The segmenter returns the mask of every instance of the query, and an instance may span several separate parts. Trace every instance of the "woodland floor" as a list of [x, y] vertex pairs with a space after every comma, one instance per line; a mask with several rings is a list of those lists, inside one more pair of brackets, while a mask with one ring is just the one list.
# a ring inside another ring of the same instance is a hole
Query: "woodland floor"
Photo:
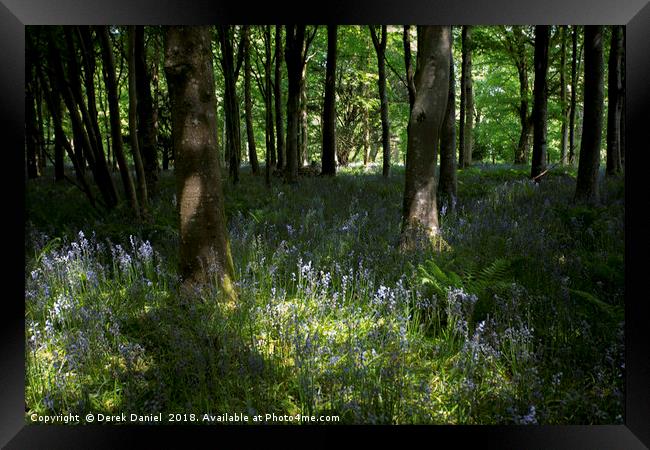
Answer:
[[404, 254], [397, 251], [403, 190], [403, 169], [396, 167], [388, 180], [382, 180], [380, 167], [342, 169], [335, 178], [304, 177], [297, 186], [288, 186], [275, 179], [271, 190], [245, 170], [237, 187], [225, 186], [229, 232], [238, 281], [239, 303], [235, 309], [226, 308], [215, 285], [191, 296], [180, 296], [176, 269], [178, 237], [173, 172], [163, 173], [150, 209], [150, 221], [137, 225], [124, 205], [109, 213], [95, 212], [75, 186], [43, 179], [28, 182], [26, 201], [26, 413], [103, 413], [272, 414], [336, 414], [342, 423], [583, 424], [622, 424], [623, 404], [624, 218], [624, 178], [602, 179], [600, 207], [574, 206], [575, 171], [556, 168], [537, 185], [529, 181], [526, 166], [479, 166], [459, 172], [457, 209], [441, 211], [442, 240], [435, 249]]

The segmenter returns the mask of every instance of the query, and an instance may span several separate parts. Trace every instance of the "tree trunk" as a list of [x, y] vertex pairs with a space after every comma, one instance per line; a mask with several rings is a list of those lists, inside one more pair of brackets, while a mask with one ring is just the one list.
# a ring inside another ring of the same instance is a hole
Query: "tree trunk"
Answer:
[[585, 25], [584, 62], [584, 112], [583, 125], [575, 199], [576, 202], [595, 203], [599, 202], [598, 181], [603, 115], [604, 87], [603, 41], [603, 26]]
[[146, 175], [141, 155], [138, 122], [138, 107], [139, 99], [137, 93], [137, 84], [136, 80], [137, 76], [136, 61], [137, 45], [136, 26], [128, 26], [128, 73], [129, 107], [129, 129], [131, 150], [136, 171], [137, 183], [137, 188], [143, 214], [146, 211], [148, 202], [148, 189]]
[[411, 47], [410, 34], [411, 26], [407, 25], [403, 25], [403, 36], [404, 58], [406, 74], [406, 81], [409, 99], [409, 111], [412, 110], [415, 99], [415, 92], [414, 77], [412, 63]]
[[155, 121], [150, 82], [150, 77], [146, 61], [145, 34], [144, 26], [135, 26], [135, 79], [137, 99], [137, 109], [138, 125], [137, 129], [139, 149], [144, 170], [147, 191], [148, 195], [153, 195], [157, 189], [159, 166], [156, 139]]
[[[49, 105], [49, 109], [52, 120], [54, 131], [54, 137], [55, 141], [54, 148], [54, 165], [55, 181], [61, 181], [65, 179], [64, 162], [64, 146], [63, 142], [67, 141], [60, 122], [61, 112], [61, 99], [57, 90], [51, 90], [53, 97], [52, 105]], [[46, 102], [48, 96], [46, 87], [44, 85]], [[59, 121], [57, 124], [57, 117]]]
[[561, 113], [561, 131], [560, 164], [564, 165], [567, 161], [568, 135], [568, 107], [566, 99], [566, 40], [567, 26], [560, 26], [561, 42], [560, 67], [560, 91]]
[[540, 174], [546, 170], [547, 156], [547, 83], [549, 32], [549, 26], [535, 26], [535, 52], [534, 65], [535, 69], [534, 92], [533, 119], [534, 134], [533, 141], [533, 153], [531, 169], [531, 178], [536, 179]]
[[388, 113], [388, 103], [386, 89], [386, 74], [385, 53], [387, 42], [387, 25], [381, 25], [381, 39], [379, 39], [374, 28], [370, 26], [371, 37], [376, 51], [378, 62], [378, 86], [380, 102], [380, 109], [382, 132], [383, 164], [382, 171], [382, 175], [387, 178], [390, 174], [390, 158], [391, 154], [390, 145], [390, 127]]
[[462, 169], [470, 166], [472, 161], [472, 139], [473, 117], [473, 94], [471, 68], [471, 26], [462, 26], [462, 45], [461, 88], [461, 96], [459, 138], [459, 164]]
[[286, 27], [286, 41], [285, 58], [287, 66], [288, 78], [287, 119], [287, 134], [286, 163], [287, 167], [286, 178], [289, 183], [293, 183], [297, 182], [298, 151], [298, 141], [300, 118], [300, 96], [302, 72], [304, 62], [302, 58], [302, 52], [304, 47], [305, 37], [305, 25], [290, 25]]
[[336, 104], [335, 93], [336, 85], [337, 41], [337, 25], [328, 25], [327, 30], [328, 34], [327, 47], [327, 57], [325, 87], [323, 114], [323, 133], [322, 156], [322, 175], [336, 175], [336, 163], [335, 159], [336, 149]]
[[620, 68], [621, 76], [621, 83], [622, 87], [621, 94], [621, 106], [620, 129], [620, 146], [621, 168], [623, 171], [625, 167], [625, 143], [626, 131], [625, 122], [626, 100], [626, 81], [625, 77], [626, 71], [626, 53], [625, 49], [626, 41], [626, 27], [622, 26], [622, 40], [621, 51], [622, 51]]
[[532, 126], [532, 114], [529, 114], [529, 101], [528, 92], [529, 88], [528, 75], [528, 67], [525, 44], [525, 37], [520, 26], [514, 26], [513, 31], [516, 48], [514, 48], [516, 64], [519, 80], [519, 96], [520, 94], [519, 115], [521, 129], [514, 160], [514, 164], [525, 164], [527, 161], [528, 150]]
[[257, 157], [257, 152], [253, 127], [252, 110], [251, 81], [250, 54], [250, 44], [247, 32], [243, 37], [242, 35], [244, 50], [244, 73], [245, 95], [245, 115], [247, 136], [249, 159], [251, 166], [252, 173], [256, 175], [259, 173], [259, 165]]
[[[227, 143], [227, 153], [229, 156], [229, 173], [233, 184], [239, 183], [239, 169], [241, 158], [241, 147], [240, 124], [239, 102], [237, 98], [236, 87], [238, 72], [241, 63], [239, 57], [242, 53], [238, 51], [238, 61], [234, 60], [233, 39], [233, 28], [230, 26], [219, 25], [217, 29], [222, 51], [221, 63], [224, 76], [225, 87], [224, 94], [224, 103]], [[240, 42], [240, 49], [243, 49]]]
[[26, 159], [27, 163], [27, 178], [34, 179], [38, 177], [37, 151], [38, 143], [34, 90], [34, 81], [33, 76], [34, 70], [34, 62], [29, 52], [26, 57], [26, 77], [25, 116]]
[[122, 139], [117, 85], [115, 77], [115, 68], [108, 27], [104, 26], [100, 26], [95, 30], [99, 36], [102, 49], [103, 61], [103, 70], [107, 93], [110, 115], [110, 122], [114, 156], [117, 160], [124, 188], [126, 194], [130, 205], [136, 214], [139, 210], [136, 192], [124, 152]]
[[622, 83], [621, 70], [622, 48], [622, 35], [620, 26], [611, 26], [611, 41], [608, 66], [608, 104], [607, 127], [607, 149], [606, 172], [608, 176], [616, 175], [621, 171], [620, 142], [621, 133], [620, 126], [621, 122], [622, 100]]
[[266, 155], [265, 160], [265, 181], [268, 187], [270, 183], [271, 168], [276, 165], [275, 154], [275, 142], [273, 116], [273, 101], [272, 88], [271, 65], [272, 54], [271, 53], [271, 30], [270, 25], [264, 26], [265, 62], [265, 122]]
[[172, 26], [166, 29], [165, 52], [165, 69], [171, 101], [171, 114], [175, 155], [175, 171], [180, 223], [179, 269], [185, 287], [189, 288], [206, 283], [216, 278], [228, 301], [237, 299], [233, 284], [234, 269], [228, 241], [218, 152], [216, 148], [216, 115], [210, 27], [180, 27]]
[[573, 165], [575, 158], [575, 122], [577, 99], [577, 61], [578, 57], [577, 53], [578, 31], [578, 25], [573, 25], [572, 42], [572, 52], [571, 85], [570, 116], [569, 114], [569, 164]]
[[307, 64], [305, 63], [302, 68], [300, 82], [300, 111], [299, 115], [300, 119], [299, 144], [299, 167], [308, 165], [308, 120], [307, 107], [306, 84], [307, 83], [306, 74]]
[[449, 81], [447, 107], [441, 131], [440, 140], [440, 178], [438, 188], [438, 194], [440, 198], [440, 205], [446, 205], [451, 211], [455, 207], [457, 191], [456, 160], [456, 135], [455, 112], [455, 84], [452, 45], [450, 43]]
[[275, 29], [275, 73], [274, 88], [275, 110], [276, 140], [277, 138], [277, 167], [280, 171], [284, 169], [286, 159], [285, 153], [284, 121], [282, 107], [282, 92], [281, 88], [282, 78], [282, 72], [281, 70], [283, 57], [282, 40], [282, 26], [276, 24]]
[[451, 30], [449, 26], [418, 26], [418, 52], [415, 79], [416, 94], [413, 109], [410, 114], [406, 163], [402, 232], [400, 240], [400, 247], [405, 250], [419, 247], [438, 233], [438, 217], [436, 201], [436, 163], [441, 127], [446, 112], [449, 93], [449, 75], [451, 43]]
[[[81, 84], [81, 72], [78, 64], [72, 31], [70, 27], [64, 27], [65, 39], [69, 53], [68, 64], [69, 81], [74, 99], [81, 113], [81, 117], [88, 139], [88, 153], [85, 153], [86, 159], [92, 153], [92, 162], [89, 160], [96, 181], [109, 207], [116, 205], [118, 201], [118, 195], [110, 173], [103, 149], [103, 145], [98, 125], [94, 85], [95, 59], [94, 48], [91, 43], [83, 46], [83, 39], [79, 37], [84, 55], [85, 85], [88, 104], [84, 101]], [[90, 40], [90, 30], [85, 30], [86, 39]]]

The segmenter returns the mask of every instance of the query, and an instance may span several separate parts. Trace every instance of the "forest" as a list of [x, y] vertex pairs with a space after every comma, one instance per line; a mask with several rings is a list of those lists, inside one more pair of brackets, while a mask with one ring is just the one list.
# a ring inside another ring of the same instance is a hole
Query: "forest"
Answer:
[[622, 424], [624, 407], [625, 191], [625, 26], [218, 25], [214, 26], [25, 26], [25, 415], [79, 416], [133, 414], [141, 424], [162, 413], [162, 422], [213, 424], [218, 416], [226, 422], [278, 424]]

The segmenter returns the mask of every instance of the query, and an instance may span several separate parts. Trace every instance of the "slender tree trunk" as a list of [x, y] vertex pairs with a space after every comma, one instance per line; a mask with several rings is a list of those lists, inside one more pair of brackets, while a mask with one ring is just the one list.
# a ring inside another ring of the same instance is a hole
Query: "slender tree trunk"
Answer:
[[371, 37], [376, 51], [378, 62], [378, 86], [380, 102], [380, 110], [382, 129], [382, 137], [383, 159], [382, 175], [387, 178], [390, 174], [391, 155], [390, 142], [390, 127], [388, 113], [388, 102], [386, 90], [386, 72], [385, 53], [387, 42], [387, 25], [381, 25], [381, 39], [379, 39], [375, 30], [372, 26], [370, 27]]
[[585, 25], [584, 62], [584, 109], [583, 128], [580, 151], [578, 173], [575, 198], [575, 202], [595, 203], [599, 202], [598, 181], [603, 116], [604, 86], [603, 41], [603, 26]]
[[447, 108], [441, 130], [440, 139], [440, 178], [438, 188], [438, 194], [441, 206], [445, 205], [452, 211], [455, 207], [457, 191], [456, 160], [455, 90], [455, 84], [452, 45], [450, 44], [449, 84], [448, 91]]
[[365, 167], [370, 161], [370, 133], [369, 114], [368, 107], [364, 107], [364, 112], [363, 116], [364, 118], [364, 129], [363, 152], [364, 150], [363, 159], [363, 163]]
[[137, 187], [141, 207], [143, 214], [146, 214], [148, 199], [148, 189], [145, 171], [141, 155], [138, 122], [138, 105], [139, 99], [137, 95], [137, 84], [136, 80], [137, 76], [136, 61], [137, 45], [136, 26], [128, 26], [128, 76], [129, 98], [129, 129], [131, 150], [136, 171]]
[[[336, 98], [335, 100], [336, 80], [337, 46], [337, 25], [328, 25], [327, 56], [325, 88], [323, 114], [323, 133], [322, 156], [322, 175], [336, 175], [336, 163], [335, 159], [336, 149]], [[364, 151], [364, 164], [366, 159]]]
[[578, 31], [578, 26], [574, 24], [572, 35], [572, 52], [571, 85], [571, 93], [569, 123], [569, 164], [573, 165], [575, 158], [575, 123], [577, 99], [577, 61], [578, 57], [577, 53]]
[[36, 114], [36, 125], [37, 147], [38, 169], [39, 176], [43, 176], [45, 173], [47, 155], [46, 154], [46, 145], [44, 135], [44, 127], [45, 127], [42, 110], [42, 89], [37, 79], [34, 79], [36, 90], [35, 88]]
[[237, 300], [233, 284], [234, 270], [227, 234], [219, 159], [216, 147], [216, 115], [210, 27], [171, 27], [166, 29], [165, 54], [165, 70], [169, 88], [175, 153], [175, 170], [180, 222], [180, 252], [179, 264], [184, 286], [190, 291], [194, 286], [204, 284], [216, 278], [227, 300]]
[[460, 131], [459, 134], [459, 164], [462, 169], [470, 166], [472, 161], [472, 139], [473, 117], [473, 93], [471, 69], [471, 26], [462, 26], [462, 58], [461, 91]]
[[406, 73], [406, 78], [409, 100], [409, 105], [411, 111], [415, 100], [415, 92], [414, 77], [412, 63], [411, 46], [410, 35], [411, 25], [403, 25], [403, 36], [404, 58]]
[[25, 87], [26, 85], [25, 108], [25, 125], [27, 178], [34, 179], [38, 177], [37, 151], [38, 143], [34, 90], [34, 79], [33, 75], [35, 71], [34, 62], [31, 49], [28, 48], [26, 56]]
[[274, 88], [275, 110], [276, 137], [277, 141], [277, 167], [280, 171], [284, 169], [286, 159], [285, 154], [284, 120], [283, 116], [281, 83], [282, 85], [282, 62], [284, 53], [282, 47], [282, 26], [276, 24], [275, 29], [275, 73]]
[[288, 183], [293, 183], [297, 182], [298, 155], [298, 140], [300, 121], [300, 96], [303, 61], [302, 54], [305, 38], [305, 25], [290, 25], [286, 27], [286, 41], [285, 58], [287, 66], [288, 78], [287, 119], [287, 137], [286, 160], [287, 168], [286, 175]]
[[251, 81], [250, 54], [250, 44], [247, 32], [243, 37], [242, 35], [244, 50], [244, 73], [245, 95], [245, 114], [247, 137], [249, 157], [252, 173], [257, 175], [259, 172], [259, 165], [257, 157], [257, 152], [253, 127], [252, 110]]
[[156, 135], [154, 111], [151, 92], [150, 75], [147, 67], [145, 41], [145, 30], [144, 26], [135, 26], [135, 48], [134, 55], [136, 92], [137, 96], [138, 137], [139, 149], [146, 179], [146, 186], [148, 195], [153, 195], [157, 189], [159, 167], [158, 160], [158, 154], [156, 142]]
[[531, 178], [536, 179], [540, 174], [546, 170], [547, 156], [547, 79], [548, 64], [549, 26], [535, 26], [535, 55], [534, 64], [535, 70], [534, 93], [533, 119], [534, 133], [532, 165], [531, 166]]
[[[55, 141], [54, 148], [54, 163], [55, 181], [58, 182], [65, 179], [64, 160], [64, 147], [63, 143], [66, 139], [60, 122], [61, 112], [61, 100], [57, 90], [51, 90], [53, 97], [52, 105], [48, 105], [53, 124]], [[45, 93], [46, 102], [47, 100], [47, 90], [44, 85]], [[57, 124], [57, 118], [59, 121]]]
[[[85, 83], [88, 106], [84, 100], [81, 85], [81, 73], [77, 59], [72, 28], [64, 27], [65, 39], [69, 53], [68, 64], [69, 79], [74, 99], [81, 113], [81, 117], [88, 139], [88, 147], [89, 153], [85, 154], [86, 158], [92, 152], [92, 164], [89, 160], [95, 179], [105, 198], [111, 197], [109, 202], [107, 199], [107, 205], [115, 205], [118, 201], [118, 195], [110, 173], [103, 149], [102, 141], [98, 126], [94, 85], [95, 59], [94, 46], [92, 52], [88, 43], [84, 49], [83, 39], [79, 37], [84, 55]], [[87, 29], [85, 35], [90, 34]]]
[[611, 41], [608, 66], [608, 104], [607, 127], [607, 148], [606, 171], [608, 176], [616, 175], [621, 171], [620, 140], [621, 133], [620, 126], [621, 122], [622, 100], [621, 96], [622, 90], [621, 64], [622, 56], [622, 35], [620, 26], [611, 26]]
[[626, 42], [626, 27], [622, 26], [622, 50], [620, 70], [621, 74], [621, 85], [622, 87], [620, 96], [621, 100], [620, 132], [620, 147], [621, 169], [624, 170], [625, 166], [625, 142], [626, 132], [625, 121], [626, 99], [626, 83], [625, 79], [626, 69], [626, 52], [625, 48]]
[[438, 217], [436, 201], [436, 162], [441, 128], [447, 108], [449, 89], [449, 74], [451, 47], [451, 28], [447, 26], [418, 26], [418, 47], [417, 66], [414, 80], [416, 89], [415, 101], [410, 116], [406, 165], [402, 231], [400, 242], [400, 247], [405, 250], [419, 247], [438, 233]]
[[566, 36], [568, 28], [567, 26], [560, 26], [561, 42], [560, 65], [560, 91], [561, 113], [561, 136], [560, 159], [560, 163], [563, 165], [567, 163], [568, 133], [568, 110], [566, 86]]
[[[221, 62], [225, 85], [224, 96], [224, 104], [227, 140], [227, 153], [229, 156], [229, 173], [233, 184], [239, 183], [239, 169], [241, 158], [241, 147], [240, 124], [239, 102], [237, 98], [236, 87], [239, 68], [241, 65], [240, 55], [242, 55], [243, 47], [240, 39], [240, 51], [238, 51], [237, 61], [235, 61], [233, 46], [233, 30], [231, 26], [222, 26], [217, 27], [222, 53]], [[247, 32], [243, 29], [242, 33]]]
[[306, 74], [307, 64], [304, 64], [301, 72], [300, 85], [300, 120], [299, 143], [299, 167], [308, 165], [308, 122], [307, 107], [306, 84], [307, 83]]
[[271, 25], [264, 26], [265, 46], [265, 124], [266, 134], [265, 132], [266, 144], [265, 171], [265, 180], [268, 187], [272, 183], [270, 182], [271, 168], [276, 165], [275, 154], [275, 142], [273, 116], [273, 101], [272, 88], [271, 65], [272, 61], [271, 48]]
[[112, 138], [114, 155], [117, 160], [126, 196], [132, 209], [138, 214], [139, 210], [136, 192], [134, 185], [124, 152], [121, 131], [119, 104], [117, 86], [115, 75], [115, 67], [108, 28], [105, 26], [101, 26], [96, 29], [97, 34], [99, 35], [103, 58], [103, 70], [107, 93], [110, 115], [111, 132]]
[[514, 48], [516, 64], [519, 80], [519, 88], [520, 102], [518, 110], [521, 128], [519, 139], [515, 153], [514, 164], [525, 164], [527, 161], [529, 143], [532, 130], [532, 114], [529, 114], [529, 101], [528, 92], [529, 88], [528, 75], [528, 65], [525, 45], [525, 38], [521, 26], [514, 26], [513, 31], [516, 48]]

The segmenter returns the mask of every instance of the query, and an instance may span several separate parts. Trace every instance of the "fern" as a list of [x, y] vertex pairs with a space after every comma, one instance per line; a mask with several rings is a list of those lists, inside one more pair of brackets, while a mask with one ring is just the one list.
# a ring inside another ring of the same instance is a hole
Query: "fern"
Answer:
[[421, 284], [430, 286], [438, 297], [446, 295], [447, 290], [451, 288], [462, 288], [467, 292], [481, 297], [490, 290], [495, 291], [502, 291], [508, 289], [512, 282], [512, 278], [511, 263], [505, 259], [501, 258], [494, 261], [489, 265], [475, 272], [468, 271], [463, 276], [451, 270], [445, 270], [439, 266], [432, 260], [428, 260], [422, 265], [418, 265], [418, 270]]

